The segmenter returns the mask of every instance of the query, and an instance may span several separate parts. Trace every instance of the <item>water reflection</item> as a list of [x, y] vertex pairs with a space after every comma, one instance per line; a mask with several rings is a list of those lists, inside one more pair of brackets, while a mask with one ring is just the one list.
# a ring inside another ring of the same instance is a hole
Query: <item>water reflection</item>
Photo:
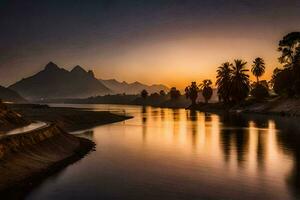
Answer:
[[285, 119], [278, 119], [278, 127], [280, 127], [284, 133], [285, 134], [279, 134], [278, 137], [278, 142], [286, 148], [281, 149], [287, 154], [293, 157], [293, 163], [294, 163], [290, 173], [289, 174], [286, 179], [287, 185], [288, 183], [290, 189], [294, 194], [297, 198], [300, 198], [300, 137], [298, 129], [299, 127], [298, 120], [294, 121], [290, 121]]
[[180, 116], [179, 109], [174, 109], [172, 110], [173, 116], [173, 121], [176, 122], [180, 121]]
[[143, 141], [145, 144], [147, 137], [146, 139], [147, 135], [147, 118], [148, 120], [147, 113], [147, 107], [143, 106], [141, 110], [142, 120], [142, 135]]
[[[81, 186], [73, 190], [77, 197], [86, 197], [80, 193], [87, 193], [93, 197], [104, 197], [104, 199], [155, 199], [159, 197], [165, 199], [299, 199], [300, 183], [300, 138], [298, 121], [290, 118], [270, 117], [250, 115], [219, 115], [179, 109], [167, 109], [148, 107], [133, 107], [119, 106], [128, 113], [134, 115], [134, 118], [123, 123], [109, 125], [95, 128], [89, 137], [97, 143], [97, 151], [93, 153], [90, 158], [77, 165], [68, 168], [61, 179], [53, 183], [48, 183], [31, 195], [29, 199], [44, 199], [48, 191], [55, 191], [59, 186], [60, 192], [55, 199], [64, 199], [58, 197], [68, 197], [68, 181], [71, 177], [73, 187], [77, 184]], [[93, 182], [87, 187], [81, 184], [87, 180]], [[120, 182], [119, 177], [126, 177]], [[66, 185], [58, 185], [63, 181]], [[100, 185], [106, 188], [96, 188]], [[83, 173], [89, 171], [88, 175]], [[75, 172], [76, 176], [72, 177]]]
[[173, 127], [173, 133], [174, 141], [176, 142], [178, 139], [179, 134], [180, 130], [180, 116], [179, 109], [173, 109], [172, 111]]
[[[249, 176], [256, 176], [268, 174], [275, 177], [277, 176], [277, 171], [290, 167], [292, 159], [294, 162], [293, 170], [287, 179], [287, 183], [294, 188], [294, 192], [299, 192], [298, 189], [300, 185], [300, 164], [299, 160], [300, 156], [300, 140], [295, 140], [290, 138], [298, 138], [297, 133], [298, 127], [288, 131], [283, 128], [277, 130], [275, 124], [280, 123], [280, 118], [270, 119], [259, 116], [246, 116], [229, 114], [220, 116], [214, 114], [178, 109], [169, 109], [151, 108], [151, 114], [146, 108], [142, 108], [143, 135], [146, 135], [147, 125], [147, 120], [154, 122], [160, 117], [159, 123], [166, 123], [172, 120], [173, 126], [164, 126], [164, 128], [168, 128], [174, 143], [180, 143], [191, 144], [192, 152], [199, 150], [205, 154], [207, 150], [216, 157], [223, 157], [223, 160], [233, 169], [242, 169], [249, 173]], [[293, 156], [293, 158], [287, 158], [287, 156]], [[177, 141], [179, 137], [182, 141]], [[143, 137], [144, 141], [148, 138]], [[151, 142], [160, 142], [151, 140]], [[286, 132], [290, 133], [287, 136]], [[217, 144], [219, 146], [212, 146]]]

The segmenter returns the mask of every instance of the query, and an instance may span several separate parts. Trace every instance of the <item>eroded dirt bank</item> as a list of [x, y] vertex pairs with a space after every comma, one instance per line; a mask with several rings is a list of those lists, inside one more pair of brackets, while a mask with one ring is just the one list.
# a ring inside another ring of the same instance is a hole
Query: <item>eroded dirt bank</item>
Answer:
[[40, 121], [56, 123], [62, 128], [67, 131], [74, 131], [86, 129], [96, 126], [126, 120], [132, 117], [127, 116], [123, 116], [111, 113], [107, 111], [95, 111], [84, 109], [77, 108], [59, 107], [50, 107], [46, 105], [28, 104], [11, 104], [7, 106], [15, 112], [19, 113], [27, 119], [34, 121]]
[[15, 128], [24, 126], [29, 124], [31, 122], [28, 120], [23, 118], [19, 113], [9, 110], [6, 105], [5, 105], [0, 102], [0, 134], [2, 134], [10, 130], [15, 129]]
[[67, 133], [54, 124], [50, 124], [42, 128], [21, 134], [5, 137], [0, 140], [0, 190], [1, 200], [3, 196], [10, 199], [20, 199], [24, 193], [32, 188], [32, 186], [36, 184], [46, 177], [56, 172], [69, 164], [78, 160], [94, 148], [94, 143], [87, 139], [77, 137]]

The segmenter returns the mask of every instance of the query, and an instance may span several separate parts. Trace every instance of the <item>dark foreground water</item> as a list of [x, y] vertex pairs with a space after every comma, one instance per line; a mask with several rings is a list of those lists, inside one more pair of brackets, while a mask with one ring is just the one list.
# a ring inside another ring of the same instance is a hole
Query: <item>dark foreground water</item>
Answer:
[[35, 189], [27, 196], [27, 200], [53, 200], [70, 199], [74, 200], [91, 199], [184, 199], [247, 199], [251, 200], [258, 199], [280, 199], [284, 200], [300, 198], [300, 142], [299, 119], [287, 118], [273, 118], [265, 116], [221, 116], [189, 111], [182, 109], [165, 109], [148, 107], [103, 105], [80, 105], [84, 107], [88, 107], [98, 110], [105, 110], [109, 109], [133, 115], [133, 119], [123, 122], [97, 127], [88, 132], [80, 134], [97, 142], [96, 150], [78, 162], [68, 167], [58, 174], [48, 179]]

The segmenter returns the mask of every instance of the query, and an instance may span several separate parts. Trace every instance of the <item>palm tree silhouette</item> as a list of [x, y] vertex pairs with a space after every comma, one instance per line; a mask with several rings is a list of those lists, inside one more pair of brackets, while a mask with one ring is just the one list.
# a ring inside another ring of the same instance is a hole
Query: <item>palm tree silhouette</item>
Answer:
[[211, 87], [212, 83], [212, 81], [208, 79], [204, 80], [203, 81], [199, 86], [202, 90], [202, 94], [205, 100], [205, 103], [208, 103], [208, 100], [211, 98], [213, 91]]
[[235, 100], [237, 102], [244, 100], [248, 95], [249, 94], [250, 86], [249, 75], [245, 73], [247, 73], [249, 71], [246, 67], [247, 62], [244, 61], [240, 59], [235, 59], [234, 62], [232, 69], [233, 69], [232, 73], [231, 82], [231, 93], [233, 100]]
[[259, 77], [261, 77], [265, 72], [265, 63], [263, 59], [259, 57], [257, 57], [253, 62], [252, 68], [251, 71], [252, 72], [255, 77], [256, 75], [257, 83], [258, 84], [259, 82]]
[[216, 84], [217, 85], [219, 98], [222, 100], [226, 103], [228, 103], [230, 100], [231, 83], [232, 69], [232, 64], [228, 62], [225, 62], [219, 67], [217, 71]]
[[198, 86], [197, 86], [196, 82], [192, 82], [191, 85], [186, 87], [185, 90], [185, 94], [186, 98], [191, 100], [192, 104], [192, 106], [195, 106], [196, 104], [196, 100], [198, 96], [198, 92], [200, 91]]
[[179, 90], [178, 91], [176, 87], [172, 87], [170, 90], [170, 93], [169, 91], [171, 99], [174, 100], [178, 99], [181, 95], [180, 91]]

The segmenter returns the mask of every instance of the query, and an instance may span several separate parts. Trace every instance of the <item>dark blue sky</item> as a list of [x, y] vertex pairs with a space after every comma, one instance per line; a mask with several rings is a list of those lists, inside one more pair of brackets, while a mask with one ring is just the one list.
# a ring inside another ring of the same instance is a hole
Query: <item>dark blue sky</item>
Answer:
[[[68, 68], [78, 64], [94, 69], [98, 77], [109, 78], [116, 77], [122, 80], [133, 81], [143, 77], [147, 83], [152, 81], [142, 76], [144, 71], [148, 76], [152, 65], [159, 69], [164, 68], [166, 72], [153, 81], [169, 84], [177, 83], [173, 80], [166, 80], [167, 71], [172, 67], [180, 69], [184, 62], [185, 54], [169, 49], [173, 47], [183, 51], [195, 48], [193, 44], [198, 44], [199, 56], [201, 56], [201, 48], [207, 48], [216, 58], [220, 55], [232, 40], [234, 44], [228, 57], [243, 56], [247, 59], [254, 51], [275, 49], [273, 54], [265, 54], [272, 59], [276, 56], [276, 49], [277, 41], [287, 32], [300, 30], [300, 0], [294, 0], [197, 0], [105, 0], [91, 1], [87, 0], [61, 1], [0, 0], [0, 84], [7, 85], [23, 77], [38, 71], [50, 60]], [[212, 61], [200, 62], [208, 56], [201, 58], [189, 58], [192, 62], [185, 62], [194, 74], [197, 65], [203, 67], [198, 69], [200, 78], [202, 72], [210, 74], [218, 66]], [[164, 59], [170, 54], [177, 54], [169, 63]], [[249, 48], [249, 51], [232, 51], [236, 48]], [[193, 78], [190, 74], [186, 74], [186, 80]], [[239, 42], [244, 44], [239, 46]]]

